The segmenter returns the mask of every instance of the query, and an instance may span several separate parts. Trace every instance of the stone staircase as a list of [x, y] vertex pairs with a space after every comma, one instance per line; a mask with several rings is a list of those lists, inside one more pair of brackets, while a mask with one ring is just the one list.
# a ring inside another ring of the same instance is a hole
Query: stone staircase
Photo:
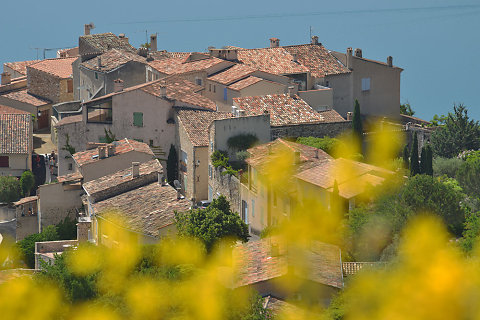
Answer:
[[157, 159], [161, 161], [166, 161], [167, 159], [167, 155], [165, 151], [164, 151], [162, 147], [158, 146], [150, 146], [150, 148], [154, 154]]

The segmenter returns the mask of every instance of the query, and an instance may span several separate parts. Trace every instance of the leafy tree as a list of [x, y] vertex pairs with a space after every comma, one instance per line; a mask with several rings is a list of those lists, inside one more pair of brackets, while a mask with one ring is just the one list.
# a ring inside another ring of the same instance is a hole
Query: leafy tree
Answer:
[[403, 152], [403, 159], [404, 167], [405, 169], [409, 169], [409, 163], [410, 153], [408, 147], [408, 145], [405, 145]]
[[21, 177], [20, 179], [20, 183], [22, 188], [23, 196], [27, 197], [28, 196], [29, 196], [31, 191], [34, 186], [35, 182], [35, 177], [33, 173], [30, 171], [28, 170], [23, 172]]
[[299, 137], [296, 139], [296, 143], [298, 143], [320, 149], [331, 155], [333, 155], [334, 151], [338, 146], [340, 142], [338, 139], [325, 136], [325, 137], [321, 138], [311, 137]]
[[33, 234], [26, 237], [22, 240], [16, 243], [17, 244], [27, 266], [33, 269], [35, 266], [35, 242], [51, 241], [60, 240], [58, 236], [56, 228], [53, 224], [44, 229], [41, 233]]
[[73, 240], [77, 238], [77, 225], [76, 227], [77, 221], [73, 218], [67, 216], [61, 222], [56, 225], [56, 229], [59, 239], [64, 240]]
[[410, 172], [411, 176], [413, 176], [420, 173], [420, 170], [418, 158], [418, 141], [416, 132], [414, 132], [412, 147], [410, 154]]
[[464, 228], [463, 237], [460, 243], [463, 250], [467, 252], [470, 252], [478, 241], [478, 237], [480, 234], [480, 211], [473, 212], [469, 211], [466, 216]]
[[435, 114], [430, 122], [432, 123], [432, 126], [441, 126], [445, 124], [448, 117], [444, 115], [443, 114], [439, 116], [440, 115]]
[[400, 105], [400, 114], [411, 116], [413, 116], [415, 113], [415, 111], [413, 111], [410, 104], [408, 103], [404, 103], [406, 104]]
[[432, 146], [434, 154], [443, 157], [451, 158], [457, 155], [464, 150], [476, 150], [480, 148], [480, 126], [478, 122], [468, 118], [468, 112], [466, 107], [462, 105], [454, 106], [454, 113], [449, 113], [444, 125], [433, 132], [431, 138]]
[[427, 145], [426, 150], [426, 163], [425, 174], [432, 176], [433, 176], [433, 153], [432, 149], [430, 145]]
[[0, 202], [7, 203], [11, 203], [16, 201], [20, 199], [22, 192], [20, 181], [17, 178], [8, 176], [0, 176]]
[[464, 161], [462, 165], [458, 171], [458, 180], [464, 189], [467, 194], [479, 196], [480, 194], [480, 156], [470, 156]]
[[220, 240], [228, 238], [247, 242], [249, 237], [248, 230], [248, 226], [241, 220], [239, 215], [231, 211], [229, 203], [223, 195], [218, 198], [213, 200], [211, 204], [205, 209], [194, 210], [186, 213], [176, 213], [175, 217], [177, 229], [180, 236], [193, 237], [201, 240], [204, 244], [209, 253], [215, 244]]
[[167, 170], [167, 179], [169, 184], [173, 185], [174, 180], [178, 180], [178, 157], [176, 149], [174, 145], [172, 144], [169, 151], [169, 155], [168, 155], [166, 168]]
[[211, 155], [211, 157], [212, 165], [216, 168], [220, 167], [224, 167], [224, 168], [228, 167], [228, 163], [229, 159], [227, 155], [227, 152], [219, 150], [215, 150]]

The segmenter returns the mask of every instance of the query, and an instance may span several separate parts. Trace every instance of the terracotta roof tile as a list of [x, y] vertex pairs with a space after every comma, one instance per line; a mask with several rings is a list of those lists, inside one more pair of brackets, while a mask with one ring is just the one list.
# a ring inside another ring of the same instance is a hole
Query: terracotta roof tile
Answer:
[[213, 57], [206, 57], [201, 59], [190, 61], [187, 59], [191, 56], [187, 56], [186, 58], [182, 57], [174, 58], [169, 58], [161, 60], [155, 60], [150, 62], [149, 65], [156, 70], [161, 73], [168, 75], [180, 74], [189, 72], [206, 70], [212, 67], [221, 63], [225, 63], [227, 61]]
[[256, 69], [246, 65], [240, 64], [235, 64], [235, 65], [227, 69], [209, 77], [209, 80], [217, 82], [221, 84], [228, 85], [234, 82], [244, 78], [256, 71]]
[[318, 113], [322, 115], [322, 116], [325, 120], [325, 122], [343, 122], [347, 121], [336, 111], [332, 109], [327, 110], [317, 111]]
[[61, 49], [57, 51], [57, 56], [62, 57], [74, 57], [79, 56], [79, 48], [77, 45], [77, 47]]
[[290, 74], [305, 73], [309, 71], [305, 66], [293, 61], [292, 55], [285, 49], [281, 47], [271, 48], [250, 49], [238, 50], [238, 60], [245, 64], [260, 70], [263, 71], [281, 75], [286, 74]]
[[71, 182], [79, 180], [82, 180], [83, 178], [82, 174], [79, 172], [76, 172], [61, 176], [59, 176], [57, 177], [57, 181], [61, 183], [67, 182]]
[[136, 49], [131, 45], [127, 42], [121, 39], [112, 33], [101, 33], [103, 34], [98, 34], [84, 35], [79, 37], [79, 43], [83, 42], [87, 44], [95, 50], [96, 50], [96, 53], [102, 53], [114, 48], [116, 49], [120, 49], [136, 53]]
[[27, 154], [32, 151], [32, 135], [31, 118], [30, 114], [0, 114], [0, 154]]
[[13, 203], [16, 206], [24, 204], [31, 202], [37, 201], [38, 200], [38, 196], [32, 196], [28, 197], [22, 198], [21, 199]]
[[126, 219], [128, 226], [133, 230], [154, 237], [159, 237], [159, 230], [174, 223], [174, 212], [185, 212], [189, 210], [191, 204], [189, 200], [185, 199], [177, 199], [177, 193], [175, 189], [169, 185], [163, 186], [156, 182], [134, 189], [93, 204], [92, 206], [96, 214], [108, 218], [108, 210], [118, 210]]
[[74, 57], [64, 58], [48, 59], [29, 65], [26, 69], [30, 68], [42, 71], [49, 74], [62, 79], [71, 78], [73, 73], [72, 68], [72, 63], [78, 58]]
[[41, 60], [32, 60], [30, 61], [9, 62], [3, 64], [5, 65], [11, 69], [15, 70], [17, 72], [26, 76], [27, 74], [27, 66], [38, 62]]
[[[114, 146], [114, 156], [117, 155], [122, 154], [133, 151], [141, 152], [149, 154], [153, 157], [154, 155], [150, 148], [149, 148], [147, 144], [126, 138], [119, 141], [115, 141], [109, 145]], [[93, 149], [75, 153], [73, 157], [78, 166], [82, 166], [86, 164], [102, 160], [98, 156], [98, 148]], [[107, 146], [107, 144], [104, 145]]]
[[259, 115], [268, 112], [270, 115], [270, 122], [272, 126], [280, 126], [298, 124], [308, 123], [325, 122], [324, 117], [309, 106], [306, 102], [296, 95], [292, 96], [285, 94], [277, 94], [271, 95], [249, 97], [245, 97], [233, 98], [233, 102], [240, 110], [244, 110], [246, 115]]
[[21, 102], [35, 106], [41, 106], [46, 105], [51, 103], [50, 101], [33, 95], [28, 93], [26, 88], [22, 90], [10, 92], [2, 95], [2, 97]]
[[268, 81], [254, 76], [250, 76], [246, 78], [238, 81], [228, 86], [228, 88], [234, 90], [238, 91], [257, 83], [263, 81]]
[[[96, 57], [81, 63], [82, 66], [88, 69], [93, 70], [105, 72], [109, 72], [131, 61], [134, 61], [146, 64], [146, 58], [142, 57], [135, 53], [118, 49], [111, 49]], [[100, 68], [98, 67], [97, 60], [99, 57], [101, 60], [101, 64]]]
[[297, 54], [297, 61], [308, 69], [312, 75], [318, 78], [331, 74], [349, 73], [352, 72], [342, 64], [321, 45], [307, 44], [302, 45], [283, 46], [291, 54]]
[[0, 105], [0, 114], [12, 113], [25, 114], [30, 114], [30, 113], [25, 111], [13, 108], [8, 106]]
[[[316, 241], [312, 242], [311, 247], [307, 249], [302, 250], [295, 248], [295, 258], [301, 257], [303, 261], [298, 262], [289, 256], [286, 243], [279, 238], [271, 237], [255, 241], [249, 241], [248, 243], [237, 245], [235, 252], [236, 256], [239, 257], [238, 268], [239, 268], [238, 277], [234, 287], [246, 286], [260, 282], [270, 280], [288, 274], [290, 266], [295, 266], [295, 263], [306, 263], [310, 272], [307, 274], [296, 274], [297, 276], [323, 284], [338, 288], [343, 288], [343, 281], [340, 254], [340, 249], [336, 246]], [[272, 244], [277, 245], [278, 251], [276, 254], [272, 254]]]
[[234, 114], [227, 112], [216, 112], [193, 110], [179, 110], [178, 112], [179, 124], [181, 124], [185, 130], [193, 146], [208, 146], [209, 141], [208, 128], [212, 121], [221, 119], [232, 118]]

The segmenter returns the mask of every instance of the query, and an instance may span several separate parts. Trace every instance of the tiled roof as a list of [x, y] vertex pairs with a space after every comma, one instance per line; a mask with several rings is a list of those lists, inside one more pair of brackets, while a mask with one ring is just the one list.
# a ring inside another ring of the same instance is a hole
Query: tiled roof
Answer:
[[325, 120], [325, 122], [343, 122], [347, 121], [336, 111], [332, 109], [327, 110], [317, 111]]
[[97, 53], [102, 53], [114, 48], [129, 51], [135, 53], [136, 49], [131, 45], [125, 41], [121, 39], [112, 33], [104, 33], [102, 34], [98, 34], [84, 35], [79, 37], [79, 43], [84, 42], [96, 50]]
[[234, 82], [246, 77], [252, 73], [256, 71], [256, 69], [246, 65], [242, 64], [236, 64], [231, 67], [227, 69], [209, 77], [209, 80], [217, 82], [221, 84], [228, 85]]
[[[134, 61], [142, 63], [146, 63], [146, 58], [142, 57], [135, 53], [118, 49], [111, 49], [96, 57], [81, 63], [82, 66], [89, 69], [98, 71], [107, 72], [111, 71], [131, 61]], [[97, 60], [99, 57], [101, 60], [101, 64], [100, 68], [98, 67]]]
[[[141, 152], [149, 154], [153, 157], [154, 155], [150, 148], [149, 148], [147, 144], [126, 138], [119, 141], [115, 141], [109, 145], [105, 144], [105, 146], [111, 145], [114, 146], [114, 156], [125, 153], [133, 151]], [[73, 158], [79, 167], [87, 164], [101, 160], [98, 156], [98, 148], [93, 149], [75, 153], [73, 156]]]
[[314, 167], [298, 173], [295, 176], [296, 178], [328, 190], [333, 188], [335, 179], [338, 183], [339, 195], [344, 198], [349, 199], [364, 192], [368, 185], [372, 186], [376, 186], [384, 182], [386, 176], [393, 174], [393, 172], [379, 167], [347, 159], [341, 158], [321, 163]]
[[228, 86], [229, 89], [236, 90], [238, 91], [257, 83], [263, 81], [268, 81], [254, 76], [250, 76], [246, 78], [236, 82]]
[[174, 58], [186, 59], [190, 54], [190, 52], [168, 52], [165, 50], [161, 50], [163, 51], [159, 51], [149, 52], [150, 56], [155, 60], [161, 60], [165, 59]]
[[39, 70], [52, 75], [59, 78], [63, 79], [72, 77], [73, 72], [72, 69], [72, 63], [78, 58], [74, 57], [64, 58], [48, 59], [29, 65], [28, 68]]
[[124, 216], [129, 227], [133, 230], [154, 237], [158, 237], [160, 229], [174, 223], [174, 212], [185, 212], [189, 210], [191, 204], [189, 200], [185, 199], [177, 199], [177, 193], [175, 189], [168, 184], [163, 186], [157, 182], [152, 183], [93, 204], [92, 207], [97, 215], [104, 216], [108, 219], [108, 210], [118, 210]]
[[118, 194], [153, 182], [158, 180], [158, 174], [164, 171], [158, 160], [155, 159], [150, 161], [139, 164], [139, 177], [133, 178], [132, 175], [132, 168], [130, 167], [88, 182], [84, 183], [83, 187], [87, 194], [93, 197], [96, 201], [100, 201]]
[[57, 127], [60, 126], [83, 121], [83, 115], [79, 114], [81, 115], [75, 115], [66, 117], [57, 122], [55, 126]]
[[[289, 271], [289, 267], [293, 267], [293, 270], [306, 269], [310, 270], [309, 274], [301, 274], [294, 271], [296, 276], [303, 279], [308, 279], [326, 285], [338, 288], [343, 288], [343, 284], [342, 269], [340, 255], [340, 249], [336, 246], [316, 241], [313, 241], [310, 248], [302, 250], [297, 248], [295, 256], [297, 259], [300, 255], [302, 261], [295, 260], [289, 256], [286, 243], [279, 238], [273, 237], [254, 241], [250, 241], [244, 244], [239, 244], [235, 249], [235, 253], [239, 258], [238, 273], [238, 277], [234, 287], [246, 286], [280, 277], [286, 275]], [[308, 268], [294, 268], [296, 263], [302, 264], [306, 263]], [[278, 252], [276, 254], [272, 254], [272, 244], [276, 244]]]
[[81, 173], [79, 172], [76, 172], [61, 176], [59, 176], [57, 177], [57, 181], [61, 183], [75, 181], [83, 179], [83, 177]]
[[38, 196], [32, 196], [28, 197], [22, 198], [21, 199], [13, 203], [16, 206], [24, 204], [31, 202], [37, 201], [38, 200]]
[[285, 49], [281, 47], [271, 48], [250, 49], [238, 50], [238, 60], [245, 64], [260, 70], [263, 71], [281, 75], [286, 74], [290, 74], [305, 73], [309, 71], [305, 66], [293, 61], [292, 55]]
[[312, 108], [302, 99], [295, 94], [293, 97], [288, 94], [277, 94], [271, 95], [249, 97], [243, 97], [233, 98], [233, 102], [240, 110], [244, 110], [246, 115], [259, 115], [266, 112], [270, 113], [270, 122], [272, 126], [280, 126], [298, 124], [308, 123], [325, 122], [324, 117]]
[[208, 146], [209, 140], [208, 132], [208, 128], [212, 121], [222, 119], [229, 118], [233, 117], [233, 114], [228, 112], [212, 112], [208, 111], [188, 110], [179, 110], [178, 112], [179, 124], [181, 124], [185, 130], [193, 146]]
[[24, 111], [7, 106], [1, 105], [0, 106], [0, 114], [12, 113], [25, 114], [31, 114], [28, 112]]
[[31, 116], [28, 114], [0, 114], [0, 154], [27, 154], [32, 151], [32, 141], [31, 120]]
[[[263, 308], [271, 311], [271, 312], [275, 319], [278, 317], [286, 316], [293, 317], [294, 320], [299, 319], [304, 319], [303, 315], [306, 315], [306, 310], [298, 307], [291, 303], [281, 300], [270, 295], [265, 297], [263, 303]], [[317, 314], [316, 317], [311, 317], [312, 319], [319, 318]]]
[[213, 57], [208, 57], [196, 60], [190, 61], [188, 60], [189, 56], [185, 57], [187, 58], [182, 57], [176, 58], [171, 58], [160, 60], [155, 60], [150, 62], [149, 65], [156, 70], [161, 73], [168, 75], [179, 74], [196, 71], [200, 71], [208, 69], [216, 65], [221, 63], [225, 63], [225, 60], [220, 59]]
[[51, 103], [51, 102], [45, 99], [32, 95], [27, 92], [27, 89], [22, 89], [24, 90], [14, 91], [10, 92], [2, 95], [2, 97], [21, 102], [35, 106], [41, 106], [46, 105]]
[[62, 49], [61, 49], [57, 51], [57, 55], [67, 57], [74, 57], [79, 55], [79, 48], [77, 45], [77, 47]]
[[261, 171], [272, 163], [276, 162], [278, 157], [281, 156], [283, 151], [292, 152], [300, 152], [300, 157], [299, 162], [297, 165], [297, 172], [311, 168], [319, 163], [331, 160], [333, 158], [322, 150], [313, 147], [300, 144], [279, 138], [271, 142], [253, 147], [247, 150], [251, 156], [245, 162]]
[[27, 73], [27, 66], [38, 62], [41, 60], [32, 60], [30, 61], [9, 62], [3, 64], [21, 74], [26, 75]]
[[352, 72], [342, 64], [321, 45], [309, 44], [302, 45], [283, 46], [291, 54], [297, 54], [297, 61], [308, 69], [312, 75], [318, 78], [331, 74], [349, 73]]

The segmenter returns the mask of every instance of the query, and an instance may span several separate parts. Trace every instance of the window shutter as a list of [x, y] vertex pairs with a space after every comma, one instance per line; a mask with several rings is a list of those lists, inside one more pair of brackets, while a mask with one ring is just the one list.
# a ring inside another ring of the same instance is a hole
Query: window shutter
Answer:
[[133, 121], [134, 126], [141, 127], [143, 127], [143, 113], [139, 112], [134, 112], [133, 115], [134, 121]]

